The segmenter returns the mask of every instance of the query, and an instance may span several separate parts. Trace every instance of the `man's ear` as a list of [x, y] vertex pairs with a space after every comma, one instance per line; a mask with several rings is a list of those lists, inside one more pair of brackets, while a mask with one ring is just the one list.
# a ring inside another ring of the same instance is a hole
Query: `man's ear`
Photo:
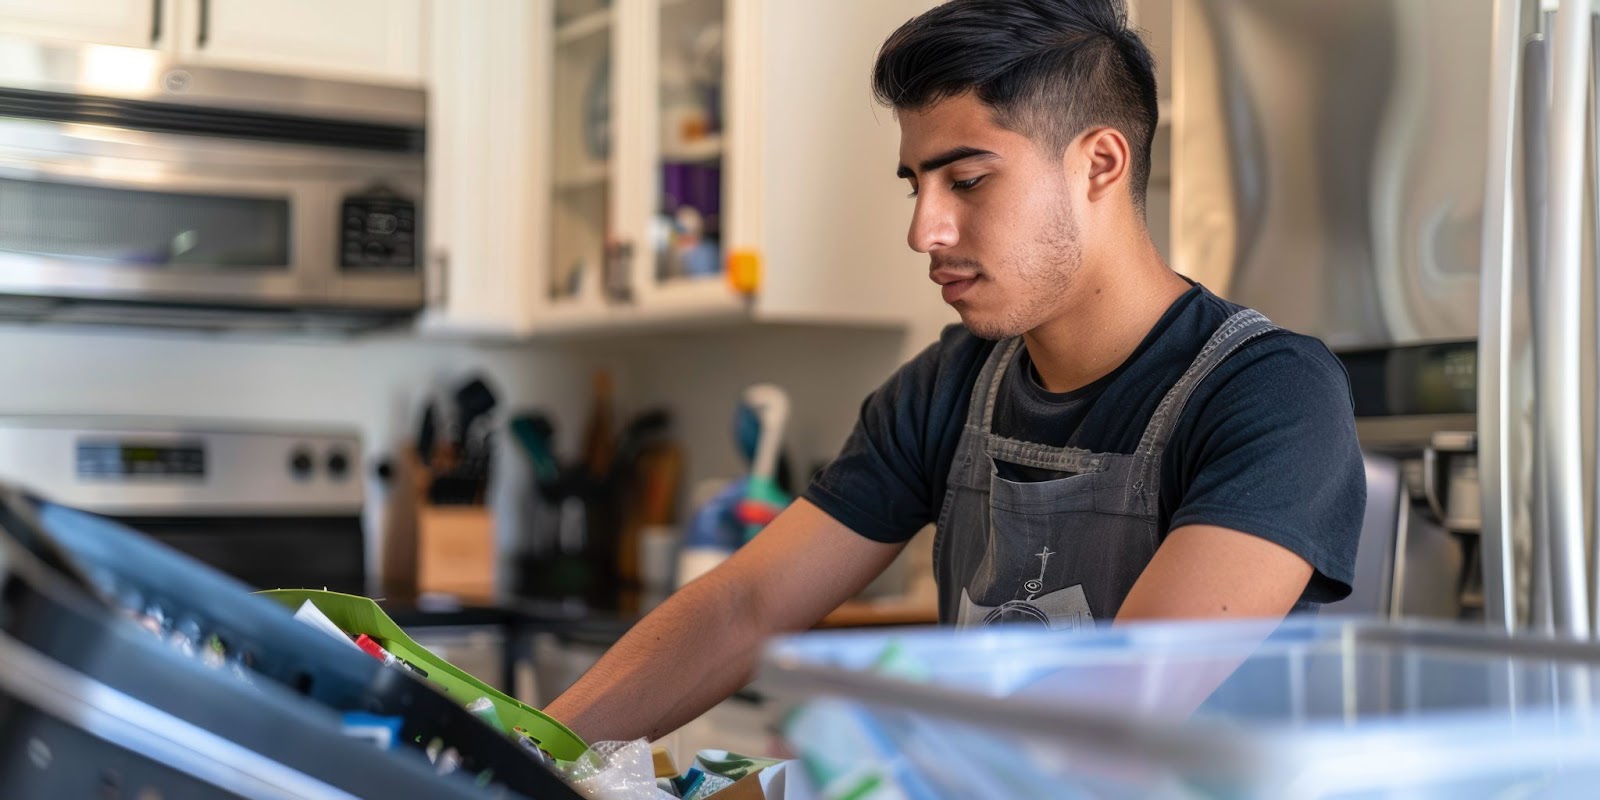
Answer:
[[1087, 164], [1088, 199], [1093, 203], [1110, 195], [1116, 187], [1127, 179], [1131, 166], [1131, 149], [1127, 140], [1119, 130], [1107, 126], [1092, 129], [1081, 135], [1075, 145], [1069, 148], [1069, 153], [1075, 150], [1077, 157]]

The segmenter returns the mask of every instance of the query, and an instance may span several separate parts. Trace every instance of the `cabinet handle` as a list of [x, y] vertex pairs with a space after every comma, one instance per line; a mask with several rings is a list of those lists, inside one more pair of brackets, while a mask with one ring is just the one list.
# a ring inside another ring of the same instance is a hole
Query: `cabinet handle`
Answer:
[[634, 300], [631, 276], [631, 271], [634, 249], [631, 241], [617, 241], [607, 246], [602, 270], [601, 283], [604, 292], [611, 301], [622, 303], [630, 303]]
[[202, 48], [206, 47], [209, 37], [209, 14], [210, 0], [199, 0], [200, 4], [199, 9], [199, 31], [197, 37], [197, 47]]
[[436, 252], [431, 260], [432, 267], [431, 275], [427, 276], [428, 282], [426, 289], [429, 306], [440, 307], [446, 305], [448, 297], [447, 279], [449, 262], [448, 251], [441, 250]]
[[164, 0], [151, 0], [151, 26], [150, 43], [154, 45], [158, 44], [162, 34], [162, 7]]

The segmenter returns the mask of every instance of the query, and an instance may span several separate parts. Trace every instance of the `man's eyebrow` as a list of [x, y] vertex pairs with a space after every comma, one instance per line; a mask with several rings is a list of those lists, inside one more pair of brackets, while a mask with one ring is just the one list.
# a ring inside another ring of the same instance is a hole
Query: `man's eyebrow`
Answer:
[[[960, 146], [933, 157], [920, 162], [918, 173], [927, 173], [969, 158], [981, 158], [990, 159], [999, 157], [994, 152], [966, 146]], [[902, 163], [897, 170], [897, 178], [904, 179], [909, 179], [915, 176], [912, 170]]]

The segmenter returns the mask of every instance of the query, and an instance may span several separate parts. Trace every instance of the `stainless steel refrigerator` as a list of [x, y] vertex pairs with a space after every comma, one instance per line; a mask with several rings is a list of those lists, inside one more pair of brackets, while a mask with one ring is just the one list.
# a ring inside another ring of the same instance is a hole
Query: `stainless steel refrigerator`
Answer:
[[1504, 629], [1534, 627], [1586, 638], [1596, 614], [1590, 541], [1595, 511], [1595, 317], [1592, 101], [1594, 18], [1589, 4], [1567, 1], [1553, 15], [1523, 0], [1172, 0], [1171, 259], [1177, 269], [1290, 328], [1323, 338], [1351, 373], [1371, 493], [1354, 606], [1381, 614], [1480, 617]]

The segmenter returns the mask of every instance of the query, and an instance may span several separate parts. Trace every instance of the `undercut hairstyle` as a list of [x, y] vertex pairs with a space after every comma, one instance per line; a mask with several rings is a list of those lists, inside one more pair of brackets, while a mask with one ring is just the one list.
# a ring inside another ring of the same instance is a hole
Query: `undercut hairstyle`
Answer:
[[1159, 112], [1153, 58], [1138, 34], [1129, 28], [1124, 0], [953, 0], [930, 10], [904, 24], [887, 39], [878, 53], [873, 73], [873, 92], [880, 103], [899, 111], [924, 111], [939, 102], [971, 92], [991, 110], [995, 124], [1026, 136], [1057, 156], [1082, 132], [1101, 125], [1116, 128], [1130, 143], [1130, 191], [1136, 211], [1143, 216], [1150, 172], [1150, 154]]

